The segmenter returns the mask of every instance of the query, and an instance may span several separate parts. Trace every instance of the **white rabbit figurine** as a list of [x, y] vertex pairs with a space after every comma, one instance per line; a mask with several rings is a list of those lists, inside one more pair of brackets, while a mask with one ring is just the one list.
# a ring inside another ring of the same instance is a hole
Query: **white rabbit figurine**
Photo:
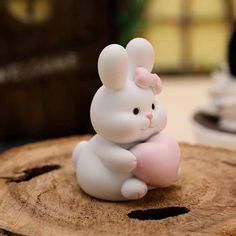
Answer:
[[178, 177], [180, 158], [178, 145], [174, 140], [159, 132], [166, 126], [166, 114], [156, 101], [155, 95], [161, 91], [161, 82], [159, 77], [155, 74], [150, 74], [154, 64], [154, 51], [152, 45], [146, 40], [142, 38], [135, 38], [128, 43], [126, 49], [119, 45], [115, 44], [110, 45], [103, 49], [98, 60], [98, 69], [99, 75], [103, 84], [96, 93], [92, 101], [90, 113], [92, 124], [97, 134], [91, 140], [79, 143], [75, 148], [72, 156], [76, 166], [76, 170], [77, 180], [81, 189], [88, 194], [97, 198], [114, 201], [133, 200], [141, 198], [147, 193], [148, 189], [155, 187], [164, 187], [173, 183]]

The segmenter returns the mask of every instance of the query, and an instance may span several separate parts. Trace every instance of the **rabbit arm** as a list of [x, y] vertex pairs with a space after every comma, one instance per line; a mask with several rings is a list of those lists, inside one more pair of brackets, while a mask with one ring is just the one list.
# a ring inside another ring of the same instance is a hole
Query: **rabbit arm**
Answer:
[[133, 153], [117, 145], [112, 145], [100, 146], [97, 151], [97, 153], [100, 159], [106, 167], [114, 171], [124, 173], [128, 173], [135, 169], [137, 164], [137, 160]]

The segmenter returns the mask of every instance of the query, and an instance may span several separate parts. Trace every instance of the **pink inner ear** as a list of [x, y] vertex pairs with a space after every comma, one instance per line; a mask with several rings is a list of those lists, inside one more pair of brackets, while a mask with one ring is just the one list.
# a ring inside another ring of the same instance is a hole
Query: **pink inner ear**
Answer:
[[157, 74], [153, 74], [148, 71], [145, 68], [139, 67], [135, 69], [135, 77], [134, 75], [135, 82], [139, 87], [146, 88], [150, 87], [152, 88], [154, 93], [157, 94], [159, 94], [161, 91], [161, 80]]

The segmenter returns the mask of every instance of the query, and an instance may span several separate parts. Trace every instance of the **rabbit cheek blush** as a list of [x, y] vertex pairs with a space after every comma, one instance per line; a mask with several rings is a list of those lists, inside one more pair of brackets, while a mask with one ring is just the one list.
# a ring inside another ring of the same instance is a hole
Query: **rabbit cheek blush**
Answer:
[[148, 190], [149, 186], [158, 187], [165, 187], [170, 185], [177, 179], [179, 170], [180, 161], [179, 148], [177, 143], [171, 138], [161, 133], [166, 124], [166, 113], [156, 101], [156, 95], [161, 92], [161, 79], [155, 74], [151, 73], [154, 63], [155, 54], [152, 45], [146, 40], [142, 38], [135, 38], [129, 42], [126, 48], [116, 44], [110, 45], [103, 49], [98, 60], [98, 72], [103, 85], [98, 90], [93, 99], [90, 110], [90, 115], [92, 124], [97, 134], [88, 141], [77, 144], [73, 152], [72, 157], [75, 164], [77, 180], [79, 180], [79, 186], [84, 192], [96, 198], [111, 201], [118, 201], [135, 200], [144, 197]]

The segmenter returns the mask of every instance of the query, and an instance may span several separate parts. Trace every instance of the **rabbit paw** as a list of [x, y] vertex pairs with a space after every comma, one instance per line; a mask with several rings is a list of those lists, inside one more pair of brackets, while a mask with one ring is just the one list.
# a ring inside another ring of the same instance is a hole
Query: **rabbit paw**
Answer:
[[121, 190], [122, 195], [127, 199], [132, 200], [140, 199], [141, 198], [145, 196], [148, 190], [147, 185], [143, 182], [135, 178], [131, 178], [127, 180], [123, 183]]
[[137, 158], [131, 153], [133, 155], [127, 155], [126, 157], [121, 164], [120, 169], [123, 171], [121, 172], [128, 173], [134, 170], [137, 166]]

